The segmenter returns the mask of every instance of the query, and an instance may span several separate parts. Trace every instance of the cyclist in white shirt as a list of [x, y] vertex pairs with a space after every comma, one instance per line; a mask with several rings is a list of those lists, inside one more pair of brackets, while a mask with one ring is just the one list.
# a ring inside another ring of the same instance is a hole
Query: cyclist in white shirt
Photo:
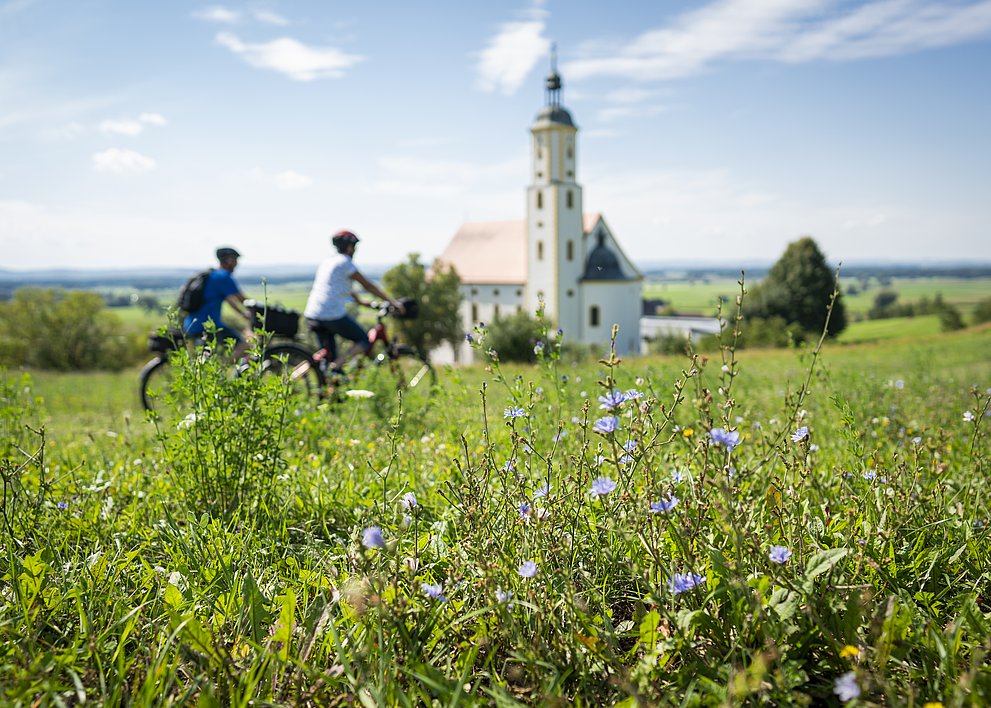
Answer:
[[[352, 282], [356, 281], [370, 294], [389, 303], [400, 313], [404, 312], [402, 304], [390, 297], [358, 271], [352, 260], [359, 239], [352, 231], [341, 230], [330, 239], [338, 253], [322, 262], [318, 268], [304, 312], [309, 329], [315, 333], [322, 348], [326, 349], [328, 353], [326, 360], [336, 367], [361, 352], [367, 352], [371, 345], [366, 332], [358, 322], [347, 313], [346, 306], [352, 300], [363, 305], [368, 305], [352, 289]], [[337, 334], [355, 343], [344, 357], [339, 357], [335, 339]]]

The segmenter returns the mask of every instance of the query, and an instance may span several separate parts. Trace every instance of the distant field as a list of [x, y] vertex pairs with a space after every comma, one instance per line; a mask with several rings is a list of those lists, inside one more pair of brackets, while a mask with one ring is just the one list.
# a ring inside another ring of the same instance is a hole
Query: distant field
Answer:
[[[914, 302], [926, 297], [931, 298], [940, 293], [945, 301], [958, 307], [966, 318], [979, 300], [991, 296], [991, 278], [893, 278], [888, 285], [882, 286], [874, 278], [869, 281], [865, 291], [860, 281], [853, 279], [842, 279], [844, 291], [854, 286], [858, 292], [854, 295], [844, 294], [844, 302], [850, 315], [865, 315], [871, 307], [877, 294], [882, 290], [891, 289], [898, 293], [900, 302]], [[719, 299], [732, 304], [740, 290], [736, 280], [728, 278], [708, 278], [694, 281], [682, 281], [670, 282], [651, 280], [645, 282], [643, 288], [644, 298], [665, 300], [678, 314], [695, 314], [710, 315], [714, 313]], [[748, 288], [754, 286], [756, 281], [747, 281]]]
[[938, 315], [927, 315], [914, 317], [895, 318], [879, 320], [864, 320], [850, 323], [838, 338], [839, 343], [870, 342], [893, 339], [921, 337], [939, 334], [941, 330]]

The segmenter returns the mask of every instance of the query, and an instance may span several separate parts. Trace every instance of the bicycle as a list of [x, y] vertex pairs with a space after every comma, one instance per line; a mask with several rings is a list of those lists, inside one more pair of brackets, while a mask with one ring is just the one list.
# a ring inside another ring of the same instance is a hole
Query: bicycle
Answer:
[[[260, 353], [262, 375], [284, 376], [291, 386], [293, 394], [302, 398], [321, 397], [326, 389], [326, 381], [320, 368], [312, 358], [310, 351], [297, 338], [300, 313], [277, 306], [246, 301], [246, 306], [251, 316], [254, 330], [264, 332], [266, 339]], [[141, 403], [146, 411], [155, 411], [169, 394], [172, 387], [172, 369], [170, 358], [178, 349], [187, 348], [201, 349], [208, 340], [201, 334], [188, 339], [181, 330], [171, 330], [167, 333], [153, 332], [149, 337], [149, 349], [156, 354], [142, 369], [139, 375]], [[240, 367], [235, 367], [235, 375], [240, 374]]]
[[370, 346], [366, 352], [357, 354], [338, 370], [329, 359], [329, 351], [323, 347], [312, 354], [311, 362], [299, 362], [289, 377], [308, 375], [308, 367], [316, 364], [328, 383], [328, 395], [339, 401], [348, 395], [349, 390], [354, 396], [359, 391], [366, 391], [384, 388], [401, 391], [405, 401], [404, 407], [407, 411], [420, 407], [425, 403], [437, 381], [436, 373], [427, 356], [413, 347], [391, 339], [384, 321], [389, 315], [409, 320], [418, 316], [417, 301], [410, 299], [400, 299], [405, 311], [401, 314], [388, 303], [371, 303], [365, 306], [376, 311], [376, 323], [366, 332]]

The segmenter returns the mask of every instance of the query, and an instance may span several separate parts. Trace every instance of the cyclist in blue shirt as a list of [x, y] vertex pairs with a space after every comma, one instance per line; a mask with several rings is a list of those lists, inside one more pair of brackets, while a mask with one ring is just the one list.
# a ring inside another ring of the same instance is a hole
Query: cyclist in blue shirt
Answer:
[[249, 345], [250, 332], [246, 338], [242, 333], [223, 322], [221, 315], [223, 304], [227, 303], [250, 323], [250, 317], [244, 305], [245, 298], [233, 276], [240, 255], [234, 248], [222, 247], [215, 252], [220, 266], [211, 272], [205, 284], [203, 305], [197, 310], [187, 315], [183, 325], [185, 333], [193, 336], [202, 334], [206, 323], [211, 320], [216, 328], [216, 337], [222, 343], [235, 340], [233, 355], [237, 360], [243, 356]]

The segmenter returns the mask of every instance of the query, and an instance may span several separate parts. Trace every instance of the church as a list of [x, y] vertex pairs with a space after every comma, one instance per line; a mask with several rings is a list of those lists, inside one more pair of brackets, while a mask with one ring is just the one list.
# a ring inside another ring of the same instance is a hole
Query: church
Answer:
[[[468, 333], [476, 324], [524, 310], [532, 315], [542, 301], [547, 318], [563, 331], [564, 341], [608, 348], [614, 323], [619, 326], [615, 347], [618, 354], [634, 354], [640, 352], [641, 284], [643, 276], [625, 254], [602, 215], [582, 213], [583, 197], [576, 171], [578, 129], [569, 111], [561, 105], [562, 80], [553, 64], [547, 79], [545, 104], [531, 126], [531, 170], [525, 219], [466, 223], [461, 226], [437, 261], [455, 267], [462, 284], [461, 320]], [[465, 343], [454, 356], [458, 361], [471, 361], [472, 351]]]

